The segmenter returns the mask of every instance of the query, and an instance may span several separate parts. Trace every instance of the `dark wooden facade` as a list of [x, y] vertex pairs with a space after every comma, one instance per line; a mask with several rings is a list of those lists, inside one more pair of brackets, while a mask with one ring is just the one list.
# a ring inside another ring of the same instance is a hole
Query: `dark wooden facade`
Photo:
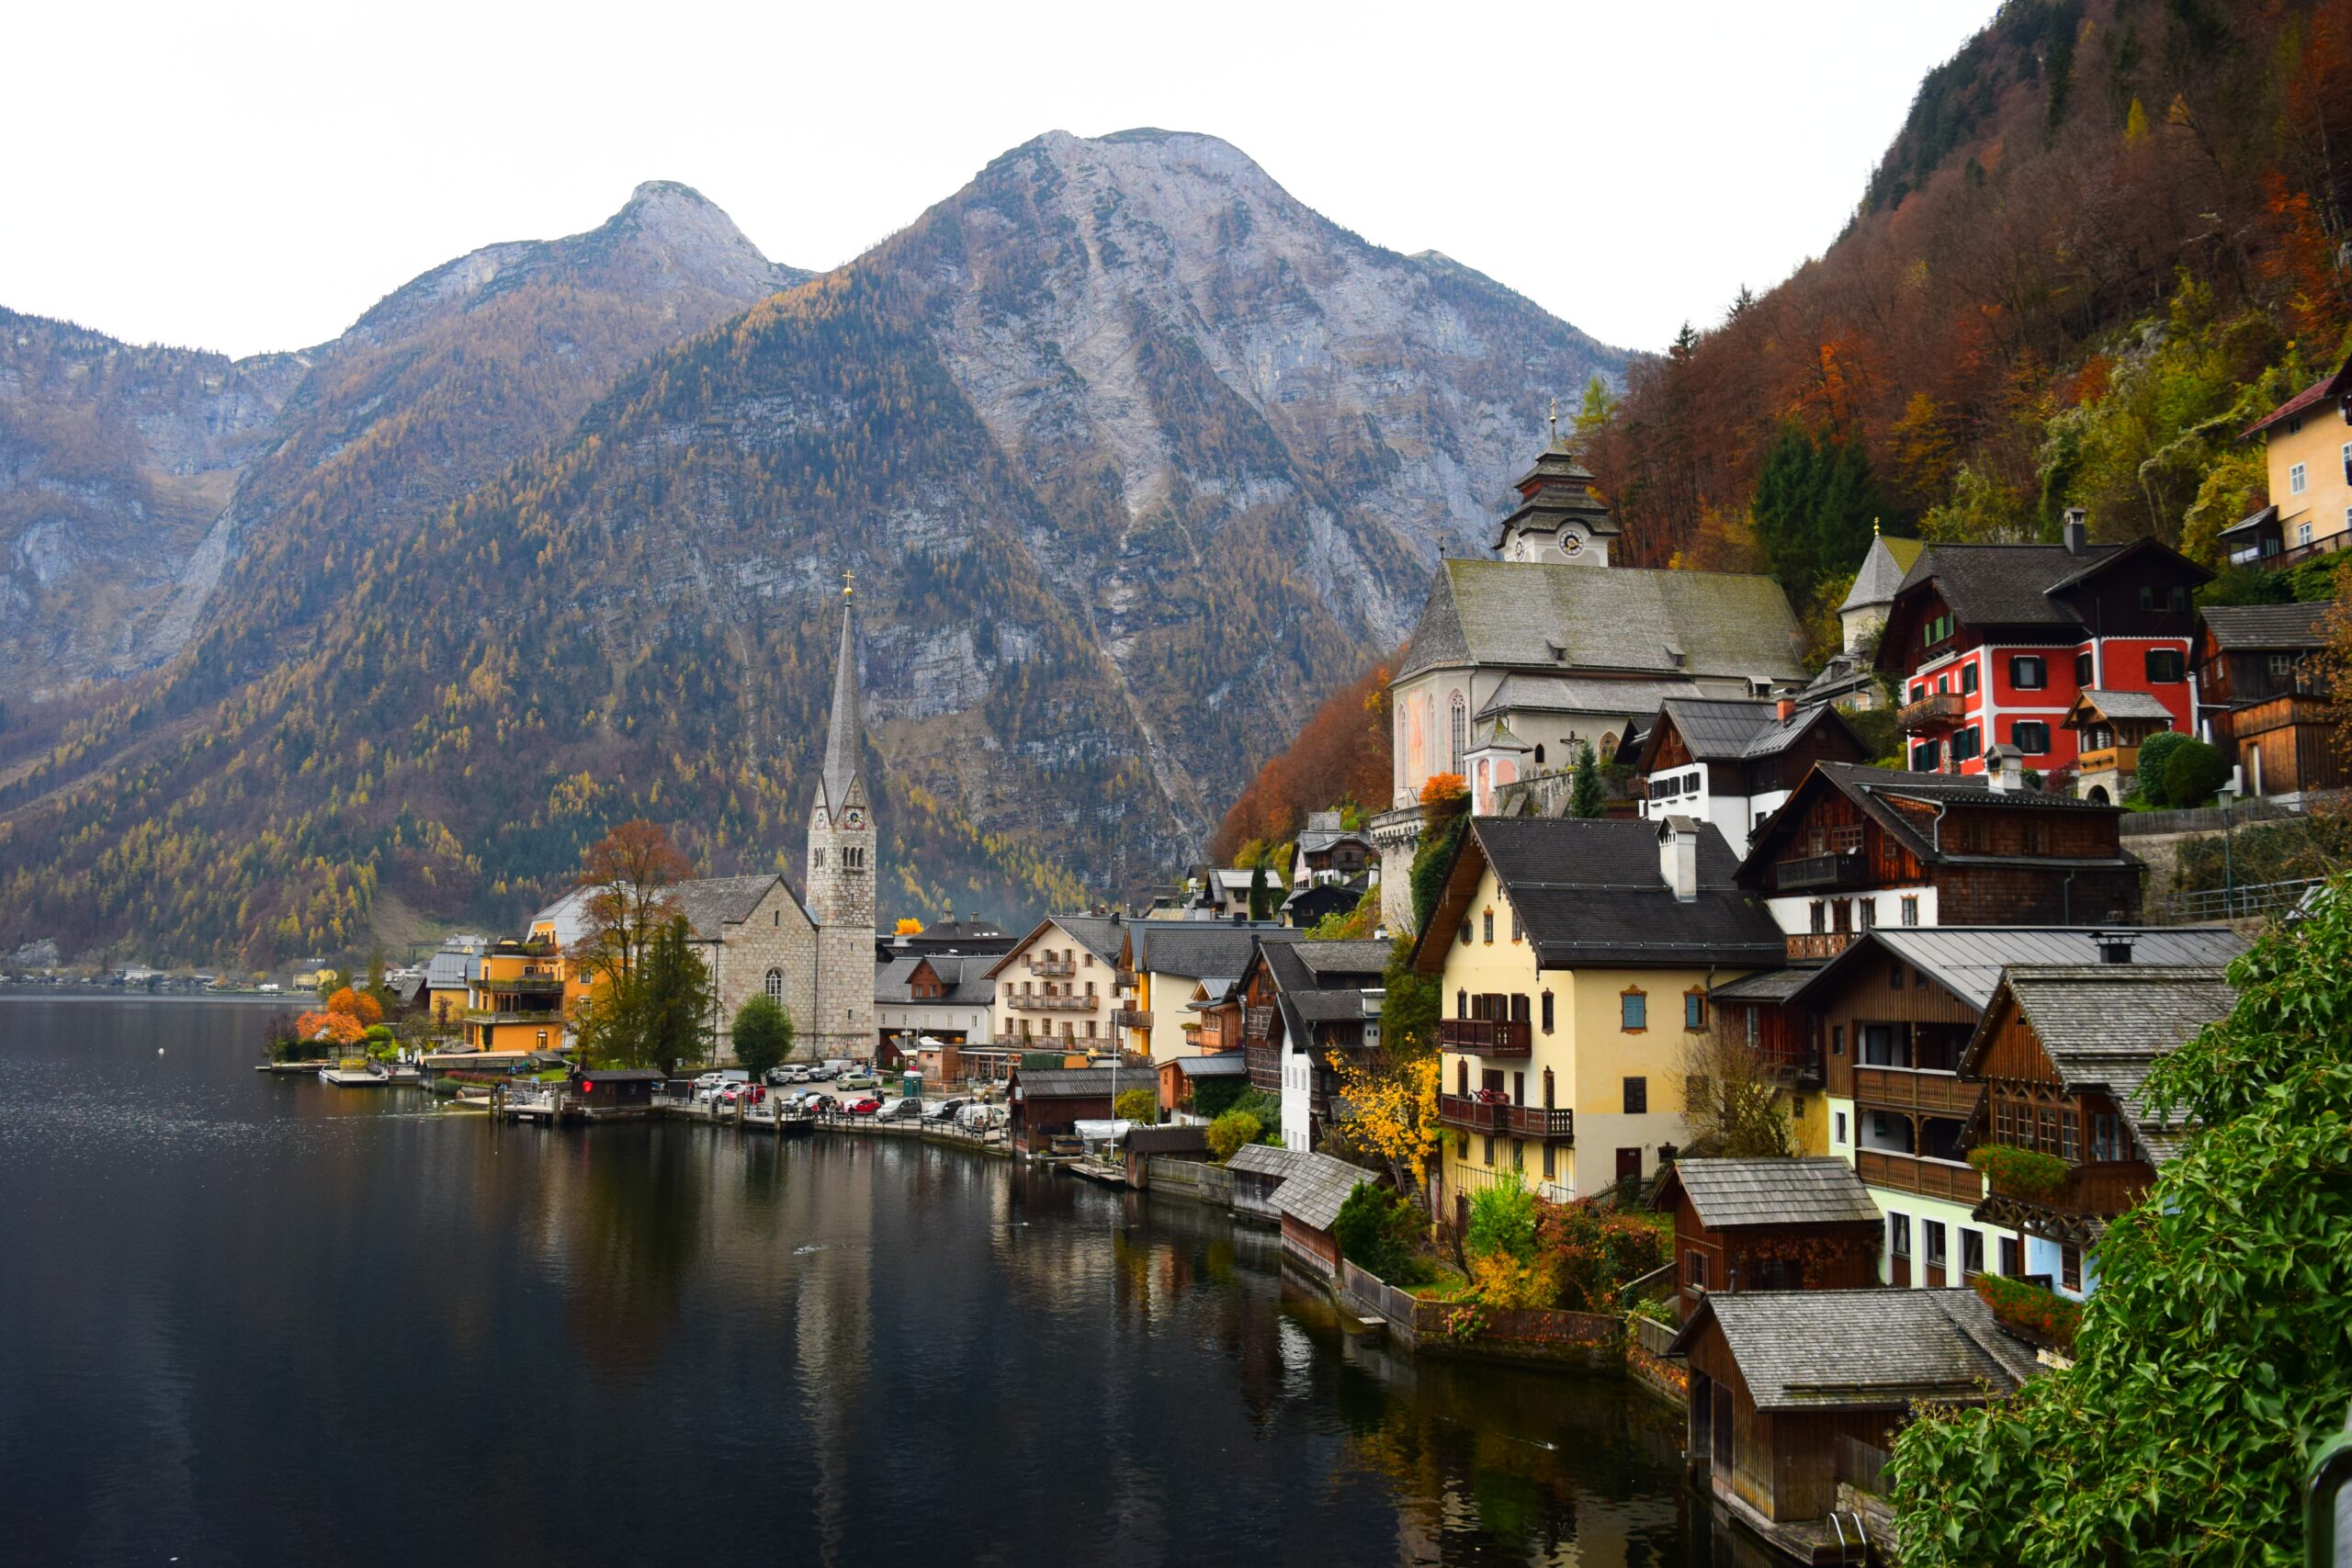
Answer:
[[2284, 693], [2256, 702], [2226, 715], [2230, 732], [2225, 751], [2239, 765], [2245, 792], [2250, 795], [2281, 795], [2313, 789], [2339, 789], [2352, 784], [2352, 769], [2347, 767], [2343, 728], [2347, 716], [2341, 706], [2322, 697]]
[[1883, 1453], [1906, 1413], [1899, 1402], [1864, 1408], [1793, 1411], [1759, 1411], [1721, 1329], [1710, 1322], [1689, 1348], [1688, 1450], [1694, 1461], [1704, 1459], [1712, 1489], [1776, 1524], [1822, 1518], [1836, 1507], [1842, 1438]]
[[1773, 1000], [1734, 998], [1709, 1001], [1711, 1027], [1719, 1048], [1739, 1047], [1754, 1054], [1778, 1080], [1798, 1090], [1815, 1089], [1824, 1087], [1823, 1032], [1818, 1020], [1805, 1010]]
[[1978, 1215], [1988, 1222], [2067, 1246], [2084, 1247], [2096, 1240], [2106, 1221], [2137, 1203], [2154, 1183], [2156, 1172], [2139, 1149], [2120, 1108], [2104, 1092], [2068, 1089], [2032, 1026], [2003, 988], [1984, 1022], [1984, 1044], [1970, 1066], [1982, 1098], [1971, 1115], [1968, 1144], [2007, 1145], [2064, 1159], [2071, 1172], [2058, 1191], [2022, 1192], [2007, 1190], [1996, 1170]]
[[1879, 1223], [1707, 1227], [1688, 1192], [1679, 1192], [1674, 1202], [1679, 1320], [1686, 1320], [1707, 1293], [1742, 1290], [1824, 1290], [1870, 1287], [1877, 1282], [1877, 1254], [1883, 1235]]

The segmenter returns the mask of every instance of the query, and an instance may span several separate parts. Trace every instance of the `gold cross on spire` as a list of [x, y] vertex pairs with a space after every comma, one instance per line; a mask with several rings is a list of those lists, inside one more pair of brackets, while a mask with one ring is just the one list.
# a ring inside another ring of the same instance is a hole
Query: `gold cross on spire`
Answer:
[[1557, 427], [1557, 399], [1555, 395], [1550, 400], [1549, 422], [1552, 440], [1556, 443], [1558, 432]]
[[845, 568], [843, 575], [843, 596], [846, 600], [854, 595], [854, 570]]

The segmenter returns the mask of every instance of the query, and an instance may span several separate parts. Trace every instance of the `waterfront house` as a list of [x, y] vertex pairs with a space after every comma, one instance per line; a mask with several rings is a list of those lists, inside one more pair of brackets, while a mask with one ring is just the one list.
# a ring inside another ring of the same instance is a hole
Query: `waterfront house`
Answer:
[[875, 1002], [876, 1028], [885, 1039], [896, 1043], [903, 1055], [925, 1037], [958, 1046], [988, 1043], [996, 987], [989, 973], [996, 961], [995, 955], [936, 953], [897, 953], [876, 967]]
[[2076, 765], [2075, 739], [2062, 722], [2081, 691], [2141, 692], [2156, 697], [2184, 731], [2193, 720], [2187, 669], [2195, 628], [2191, 594], [2212, 575], [2152, 538], [2123, 545], [2089, 545], [2079, 515], [2064, 523], [2064, 543], [2054, 545], [1932, 545], [1919, 554], [1894, 597], [1877, 654], [1877, 668], [1901, 675], [1905, 698], [1897, 720], [1911, 738], [1910, 766], [1919, 773], [1980, 773], [1991, 748], [2006, 747], [2027, 766], [2047, 772]]
[[1127, 923], [1115, 915], [1089, 914], [1051, 917], [1041, 921], [985, 971], [995, 994], [991, 1043], [1009, 1049], [1110, 1050], [1115, 1048], [1119, 960]]
[[495, 942], [478, 960], [469, 985], [468, 1008], [460, 1017], [467, 1044], [479, 1053], [549, 1052], [565, 1045], [563, 955], [548, 942], [509, 941]]
[[1263, 945], [1238, 987], [1250, 1080], [1254, 1088], [1280, 1097], [1284, 1145], [1300, 1150], [1317, 1148], [1337, 1110], [1334, 1055], [1355, 1055], [1377, 1044], [1385, 968], [1392, 951], [1388, 943], [1376, 941], [1312, 942]]
[[1973, 1217], [2016, 1235], [2024, 1272], [2070, 1298], [2086, 1296], [2095, 1286], [2093, 1251], [2109, 1221], [2143, 1198], [2187, 1132], [2178, 1121], [2160, 1121], [2138, 1102], [2143, 1079], [2160, 1059], [2235, 1007], [2235, 993], [2219, 964], [2134, 962], [2134, 933], [2109, 933], [2099, 964], [2007, 967], [1957, 1065], [1961, 1079], [1983, 1089], [1962, 1137], [1962, 1148], [2012, 1149], [2046, 1158], [1987, 1160], [1986, 1192]]
[[2352, 544], [2352, 358], [2245, 428], [2243, 437], [2262, 441], [2268, 478], [2267, 506], [2220, 534], [2220, 541], [2233, 566], [2284, 567]]
[[1708, 1294], [1743, 1291], [1852, 1289], [1875, 1283], [1883, 1219], [1849, 1164], [1826, 1156], [1804, 1158], [1679, 1158], [1661, 1175], [1653, 1206], [1675, 1216], [1674, 1262], [1680, 1320], [1686, 1321]]
[[1304, 1153], [1295, 1161], [1272, 1195], [1279, 1219], [1285, 1258], [1328, 1281], [1337, 1276], [1341, 1255], [1333, 1231], [1342, 1205], [1359, 1185], [1377, 1180], [1372, 1172], [1335, 1157], [1318, 1153]]
[[650, 1114], [653, 1098], [664, 1081], [664, 1074], [651, 1069], [575, 1067], [571, 1074], [570, 1097], [592, 1116]]
[[[1617, 526], [1574, 454], [1556, 439], [1521, 479], [1494, 540], [1495, 560], [1442, 560], [1392, 681], [1392, 808], [1364, 824], [1380, 854], [1384, 918], [1400, 931], [1412, 922], [1409, 867], [1420, 836], [1419, 794], [1432, 775], [1464, 776], [1477, 798], [1494, 800], [1507, 784], [1571, 767], [1585, 742], [1606, 761], [1630, 728], [1645, 724], [1668, 697], [1755, 697], [1804, 682], [1803, 635], [1783, 590], [1769, 577], [1617, 567], [1609, 558]], [[1471, 754], [1501, 728], [1509, 750], [1487, 749], [1482, 778]]]
[[1860, 1290], [1709, 1293], [1676, 1334], [1668, 1352], [1689, 1365], [1687, 1455], [1725, 1512], [1801, 1562], [1838, 1560], [1815, 1554], [1838, 1539], [1826, 1517], [1837, 1508], [1839, 1483], [1881, 1495], [1881, 1471], [1894, 1431], [1919, 1404], [1974, 1405], [2015, 1392], [2037, 1369], [2031, 1348], [2005, 1333], [1973, 1291], [1907, 1292]]
[[1149, 1164], [1155, 1157], [1204, 1163], [1210, 1159], [1204, 1127], [1193, 1123], [1131, 1127], [1123, 1145], [1128, 1186], [1139, 1190], [1149, 1188]]
[[1009, 1076], [1007, 1090], [1012, 1146], [1031, 1155], [1049, 1152], [1054, 1139], [1075, 1137], [1079, 1122], [1110, 1122], [1115, 1120], [1115, 1095], [1129, 1089], [1152, 1088], [1153, 1078], [1148, 1068], [1106, 1066], [1072, 1068], [1014, 1068]]
[[1236, 1150], [1222, 1168], [1231, 1175], [1233, 1208], [1237, 1213], [1272, 1223], [1279, 1223], [1280, 1213], [1275, 1196], [1283, 1181], [1304, 1163], [1308, 1152], [1268, 1144], [1252, 1144]]
[[1762, 824], [1736, 875], [1740, 886], [1762, 899], [1788, 940], [1790, 960], [1828, 957], [1866, 930], [1962, 924], [2120, 922], [2137, 918], [2143, 865], [2120, 845], [2119, 807], [2018, 788], [2014, 773], [1956, 777], [1822, 761], [1804, 777], [1783, 807]]
[[1781, 808], [1815, 762], [1866, 763], [1869, 749], [1840, 713], [1829, 704], [1800, 705], [1786, 695], [1773, 700], [1675, 698], [1663, 703], [1656, 721], [1642, 731], [1632, 759], [1643, 818], [1655, 820], [1672, 815], [1695, 817], [1713, 823], [1737, 856], [1745, 856], [1758, 825]]
[[2325, 645], [2325, 623], [2336, 605], [2332, 603], [2208, 607], [2201, 613], [2197, 663], [2198, 710], [2201, 734], [2236, 765], [2236, 793], [2247, 795], [2291, 794], [2316, 788], [2337, 789], [2352, 783], [2352, 772], [2336, 739], [2345, 716], [2320, 674], [2317, 657]]
[[1929, 1287], [1966, 1282], [1980, 1271], [2012, 1276], [2028, 1271], [2023, 1247], [1978, 1216], [1984, 1183], [1966, 1157], [1968, 1129], [1978, 1116], [1983, 1086], [1962, 1077], [1962, 1058], [2006, 969], [2018, 965], [2086, 965], [2122, 949], [2148, 965], [2223, 965], [2245, 949], [2245, 940], [2225, 927], [2145, 928], [1949, 927], [1925, 930], [1881, 929], [1864, 934], [1814, 974], [1784, 1003], [1810, 1020], [1825, 1066], [1829, 1153], [1850, 1162], [1887, 1222], [1881, 1276], [1889, 1284]]
[[1238, 1050], [1208, 1055], [1175, 1056], [1156, 1064], [1158, 1105], [1164, 1113], [1193, 1112], [1197, 1085], [1207, 1080], [1247, 1080], [1249, 1070], [1244, 1055]]
[[1568, 1199], [1653, 1175], [1662, 1156], [1688, 1142], [1682, 1100], [1690, 1041], [1705, 1037], [1708, 983], [1781, 964], [1785, 942], [1768, 913], [1734, 884], [1735, 860], [1718, 829], [1693, 819], [1472, 818], [1444, 874], [1441, 893], [1411, 953], [1415, 970], [1441, 986], [1441, 1121], [1445, 1129], [1438, 1185], [1457, 1223], [1465, 1223], [1470, 1193], [1505, 1171], [1520, 1174], [1551, 1198]]
[[1116, 966], [1117, 982], [1131, 998], [1120, 1014], [1125, 1048], [1158, 1062], [1201, 1052], [1202, 1013], [1189, 1006], [1211, 982], [1219, 994], [1244, 972], [1261, 943], [1296, 942], [1302, 933], [1292, 927], [1239, 920], [1176, 919], [1131, 921], [1124, 925]]

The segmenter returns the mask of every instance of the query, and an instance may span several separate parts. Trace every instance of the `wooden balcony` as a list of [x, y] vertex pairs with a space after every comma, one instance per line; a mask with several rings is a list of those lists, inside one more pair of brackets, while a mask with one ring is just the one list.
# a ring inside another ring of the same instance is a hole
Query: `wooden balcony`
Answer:
[[1573, 1144], [1573, 1110], [1514, 1105], [1507, 1107], [1507, 1130], [1510, 1135], [1557, 1144]]
[[1003, 1005], [1020, 1010], [1072, 1011], [1092, 1011], [1098, 1005], [1098, 998], [1087, 997], [1016, 993], [1004, 998]]
[[1774, 868], [1775, 889], [1782, 892], [1860, 887], [1870, 883], [1869, 868], [1864, 855], [1857, 849], [1794, 858], [1780, 862]]
[[1155, 1026], [1155, 1014], [1149, 1010], [1128, 1009], [1114, 1010], [1110, 1016], [1110, 1026], [1114, 1029], [1126, 1029], [1150, 1032]]
[[2078, 751], [2075, 767], [2078, 774], [2108, 772], [2111, 771], [2136, 774], [2138, 750], [2137, 746], [2110, 745]]
[[1506, 1132], [1510, 1107], [1505, 1104], [1484, 1102], [1473, 1097], [1441, 1095], [1439, 1104], [1439, 1121], [1445, 1127], [1475, 1134], [1498, 1134]]
[[1438, 1118], [1442, 1125], [1469, 1133], [1509, 1136], [1557, 1144], [1573, 1144], [1573, 1110], [1487, 1102], [1474, 1096], [1441, 1095]]
[[1529, 1021], [1510, 1020], [1443, 1019], [1440, 1021], [1440, 1043], [1442, 1049], [1496, 1059], [1526, 1059], [1532, 1055], [1532, 1030]]
[[1033, 957], [1026, 963], [1029, 973], [1042, 977], [1063, 978], [1072, 977], [1076, 972], [1075, 959], [1066, 958]]
[[1988, 1177], [1987, 1186], [1990, 1195], [2032, 1209], [2064, 1214], [2111, 1217], [2140, 1202], [2153, 1185], [2154, 1173], [2147, 1165], [2135, 1160], [2080, 1162], [2073, 1167], [2065, 1184], [2054, 1192], [2025, 1193], [2011, 1190]]
[[1204, 1014], [1198, 1025], [1186, 1027], [1203, 1053], [1215, 1054], [1242, 1047], [1245, 1043], [1238, 1018], [1233, 1014]]
[[1935, 693], [1899, 707], [1896, 716], [1899, 728], [1907, 732], [1920, 732], [1946, 728], [1961, 723], [1966, 714], [1965, 699], [1958, 694]]
[[1793, 962], [1819, 961], [1833, 958], [1843, 953], [1854, 941], [1856, 932], [1812, 932], [1789, 934], [1785, 940], [1787, 960]]
[[1853, 1092], [1858, 1110], [1885, 1109], [1965, 1119], [1973, 1114], [1983, 1092], [1982, 1084], [1962, 1080], [1950, 1072], [1858, 1066], [1854, 1070]]
[[1857, 1151], [1857, 1173], [1865, 1185], [1916, 1193], [1974, 1205], [1983, 1198], [1983, 1178], [1969, 1165], [1864, 1148]]

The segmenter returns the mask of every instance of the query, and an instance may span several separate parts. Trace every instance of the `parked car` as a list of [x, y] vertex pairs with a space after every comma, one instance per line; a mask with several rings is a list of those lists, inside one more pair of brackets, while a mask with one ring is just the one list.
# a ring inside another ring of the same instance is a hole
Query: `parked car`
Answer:
[[848, 1102], [843, 1108], [849, 1114], [863, 1116], [876, 1115], [881, 1109], [883, 1102], [877, 1098], [869, 1095]]
[[887, 1106], [877, 1116], [878, 1120], [897, 1121], [916, 1120], [922, 1118], [923, 1111], [922, 1101], [917, 1097], [903, 1097]]
[[922, 1119], [927, 1122], [944, 1123], [955, 1121], [957, 1114], [969, 1101], [963, 1098], [952, 1098], [936, 1103], [924, 1111]]
[[837, 1081], [839, 1087], [844, 1089], [872, 1089], [879, 1088], [879, 1080], [872, 1072], [859, 1071], [841, 1076]]

